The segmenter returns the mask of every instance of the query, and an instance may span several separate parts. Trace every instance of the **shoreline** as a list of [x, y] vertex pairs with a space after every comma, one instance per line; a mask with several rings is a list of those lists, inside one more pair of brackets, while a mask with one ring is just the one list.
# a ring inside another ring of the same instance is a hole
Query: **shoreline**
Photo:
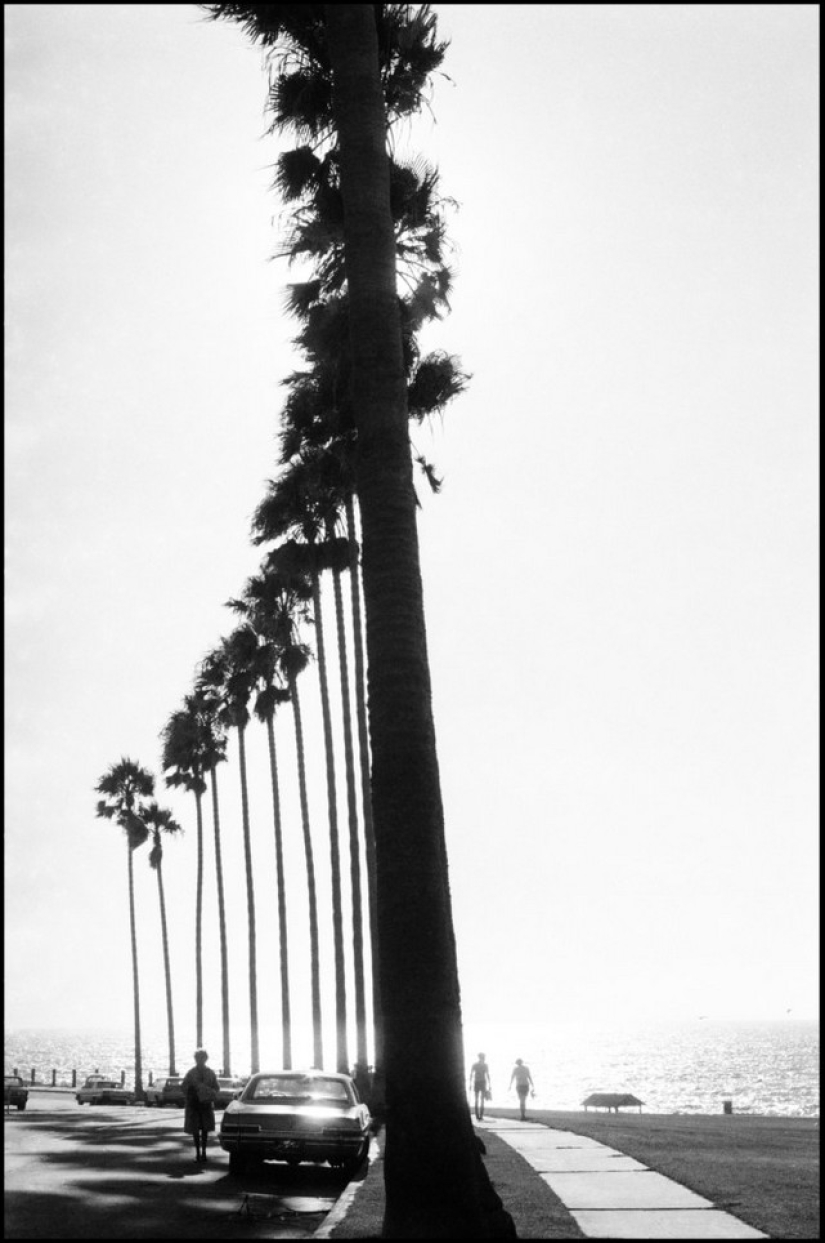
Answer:
[[[597, 1123], [633, 1123], [634, 1119], [651, 1121], [662, 1120], [718, 1120], [728, 1125], [736, 1119], [758, 1122], [784, 1124], [819, 1125], [820, 1114], [805, 1115], [795, 1114], [768, 1114], [739, 1110], [729, 1114], [719, 1113], [675, 1111], [668, 1112], [638, 1111], [630, 1107], [617, 1113], [591, 1107], [587, 1111], [537, 1108], [528, 1110], [528, 1120], [544, 1121], [550, 1119], [556, 1121], [567, 1118]], [[28, 1091], [40, 1094], [75, 1094], [78, 1089], [65, 1084], [52, 1085], [40, 1083], [24, 1083]], [[491, 1103], [485, 1111], [491, 1116], [508, 1116], [514, 1109], [509, 1106], [497, 1106]]]

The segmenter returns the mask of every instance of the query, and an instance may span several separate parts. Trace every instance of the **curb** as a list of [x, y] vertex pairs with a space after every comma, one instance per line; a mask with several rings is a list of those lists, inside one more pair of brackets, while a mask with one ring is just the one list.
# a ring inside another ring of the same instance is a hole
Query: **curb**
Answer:
[[348, 1184], [325, 1219], [311, 1237], [321, 1239], [330, 1238], [335, 1230], [345, 1218], [358, 1192], [363, 1186], [371, 1172], [372, 1165], [381, 1156], [376, 1139], [372, 1136], [367, 1161], [367, 1167], [362, 1178]]

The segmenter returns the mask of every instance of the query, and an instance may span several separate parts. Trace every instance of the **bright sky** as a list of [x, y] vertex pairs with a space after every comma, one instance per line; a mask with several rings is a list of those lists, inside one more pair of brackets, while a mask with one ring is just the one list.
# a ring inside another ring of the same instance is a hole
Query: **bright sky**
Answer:
[[[435, 5], [451, 47], [431, 105], [404, 143], [441, 166], [442, 191], [459, 201], [448, 225], [456, 248], [453, 313], [426, 342], [458, 353], [474, 381], [419, 446], [447, 478], [440, 498], [422, 494], [422, 565], [465, 1022], [470, 1026], [640, 1014], [764, 1016], [817, 1013], [818, 552], [817, 5]], [[207, 23], [194, 5], [6, 5], [6, 1026], [131, 1026], [125, 844], [117, 827], [94, 817], [97, 778], [124, 754], [159, 773], [159, 731], [191, 685], [196, 664], [234, 623], [223, 603], [260, 564], [248, 537], [250, 517], [274, 471], [281, 381], [299, 361], [289, 344], [297, 326], [282, 313], [287, 266], [270, 260], [280, 243], [262, 57], [232, 25]], [[264, 730], [249, 728], [263, 1054], [275, 1057], [279, 1034], [274, 859]], [[164, 855], [180, 1037], [193, 1041], [195, 803], [158, 783], [158, 796], [186, 826]], [[235, 1014], [247, 1018], [245, 898], [237, 763], [220, 771]], [[309, 1018], [303, 865], [289, 713], [278, 722], [285, 792], [296, 1021]], [[163, 980], [155, 883], [144, 850], [135, 857], [144, 1022], [163, 1029]], [[325, 795], [314, 681], [303, 695], [313, 721], [311, 810], [322, 900], [329, 887]], [[219, 1045], [219, 984], [211, 821], [206, 804], [207, 1040]], [[327, 979], [324, 1016], [331, 1035], [334, 1002]], [[322, 952], [331, 963], [325, 903]]]

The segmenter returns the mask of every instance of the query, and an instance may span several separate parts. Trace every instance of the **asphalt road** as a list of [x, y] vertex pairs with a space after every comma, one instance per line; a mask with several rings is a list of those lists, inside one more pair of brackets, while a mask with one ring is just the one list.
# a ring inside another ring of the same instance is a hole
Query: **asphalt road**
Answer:
[[278, 1163], [266, 1163], [261, 1171], [244, 1177], [229, 1176], [228, 1158], [211, 1135], [206, 1165], [196, 1165], [191, 1138], [183, 1133], [183, 1110], [125, 1106], [79, 1106], [70, 1092], [30, 1091], [27, 1110], [5, 1112], [5, 1239], [70, 1239], [167, 1238], [218, 1239], [311, 1239], [347, 1185], [347, 1176], [323, 1166], [303, 1166], [293, 1169]]

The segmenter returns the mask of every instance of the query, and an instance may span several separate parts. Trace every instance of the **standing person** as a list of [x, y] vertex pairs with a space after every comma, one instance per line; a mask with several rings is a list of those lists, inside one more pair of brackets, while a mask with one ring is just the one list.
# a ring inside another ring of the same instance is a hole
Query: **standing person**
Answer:
[[185, 1132], [193, 1135], [196, 1153], [195, 1162], [206, 1161], [207, 1133], [215, 1131], [214, 1103], [218, 1093], [218, 1080], [213, 1070], [205, 1065], [209, 1056], [205, 1049], [197, 1049], [194, 1054], [195, 1064], [185, 1075], [182, 1082], [185, 1104], [184, 1126]]
[[478, 1120], [483, 1120], [484, 1114], [484, 1101], [491, 1098], [491, 1083], [489, 1069], [485, 1059], [485, 1053], [478, 1053], [478, 1059], [470, 1069], [470, 1090], [474, 1092], [474, 1099], [475, 1115]]
[[529, 1068], [523, 1063], [522, 1059], [517, 1059], [511, 1075], [510, 1088], [515, 1084], [519, 1099], [521, 1120], [526, 1120], [526, 1111], [525, 1104], [528, 1093], [534, 1093], [534, 1086]]

